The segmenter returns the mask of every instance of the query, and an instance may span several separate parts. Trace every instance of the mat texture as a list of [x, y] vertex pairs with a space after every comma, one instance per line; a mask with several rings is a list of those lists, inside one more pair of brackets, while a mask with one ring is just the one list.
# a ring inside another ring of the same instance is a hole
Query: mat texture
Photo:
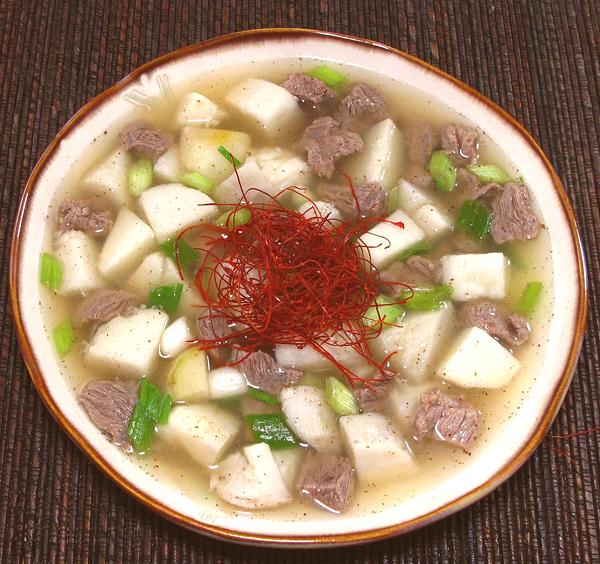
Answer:
[[0, 5], [0, 246], [3, 266], [0, 282], [0, 562], [232, 562], [349, 563], [386, 562], [600, 562], [600, 485], [599, 434], [582, 435], [567, 441], [547, 437], [530, 461], [509, 481], [475, 505], [439, 523], [409, 535], [359, 547], [314, 551], [286, 551], [243, 547], [212, 540], [184, 530], [154, 515], [115, 486], [77, 449], [44, 408], [26, 372], [15, 339], [7, 297], [8, 243], [20, 193], [33, 166], [55, 133], [79, 107], [139, 65], [174, 49], [228, 32], [255, 27], [310, 27], [353, 34], [384, 42], [430, 62], [484, 93], [520, 120], [545, 149], [569, 191], [581, 228], [588, 259], [592, 316], [573, 383], [550, 434], [565, 434], [600, 426], [600, 324], [597, 313], [600, 290], [600, 182], [600, 52], [600, 10], [598, 0], [446, 1], [339, 0], [263, 1], [98, 0], [86, 2], [43, 0], [3, 0]]

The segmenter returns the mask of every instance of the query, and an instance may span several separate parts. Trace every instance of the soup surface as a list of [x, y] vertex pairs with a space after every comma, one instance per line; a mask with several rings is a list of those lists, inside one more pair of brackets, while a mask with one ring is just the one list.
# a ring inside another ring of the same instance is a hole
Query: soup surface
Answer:
[[45, 251], [40, 260], [40, 280], [48, 289], [43, 304], [49, 334], [83, 408], [109, 441], [161, 481], [198, 500], [212, 500], [217, 511], [269, 515], [291, 520], [374, 512], [407, 499], [457, 470], [518, 408], [533, 379], [528, 367], [535, 355], [543, 355], [547, 326], [543, 312], [552, 305], [549, 238], [521, 176], [493, 141], [493, 133], [472, 128], [467, 120], [406, 85], [348, 66], [327, 66], [297, 59], [201, 75], [159, 99], [134, 98], [129, 122], [100, 136], [89, 150], [89, 160], [67, 175], [60, 197], [50, 209]]

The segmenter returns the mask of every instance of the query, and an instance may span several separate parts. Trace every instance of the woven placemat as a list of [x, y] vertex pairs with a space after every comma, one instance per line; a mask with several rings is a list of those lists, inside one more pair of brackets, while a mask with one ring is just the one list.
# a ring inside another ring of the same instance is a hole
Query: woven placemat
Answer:
[[196, 2], [189, 0], [98, 0], [92, 1], [4, 0], [0, 4], [0, 207], [0, 239], [3, 256], [1, 280], [0, 421], [0, 562], [8, 562], [318, 562], [322, 563], [403, 562], [600, 562], [600, 485], [599, 434], [590, 434], [558, 442], [549, 435], [528, 463], [511, 479], [482, 501], [443, 521], [409, 535], [358, 547], [309, 551], [289, 551], [242, 547], [213, 540], [184, 530], [151, 513], [113, 484], [77, 449], [44, 408], [26, 372], [15, 339], [7, 297], [8, 243], [20, 193], [33, 166], [55, 133], [79, 107], [139, 65], [171, 50], [228, 32], [255, 27], [309, 27], [353, 34], [384, 42], [430, 62], [484, 93], [520, 120], [544, 148], [567, 187], [579, 221], [589, 266], [591, 319], [573, 384], [550, 433], [563, 434], [600, 426], [598, 294], [600, 290], [600, 214], [598, 180], [600, 176], [600, 14], [598, 0], [480, 1], [305, 0], [301, 1], [223, 0]]

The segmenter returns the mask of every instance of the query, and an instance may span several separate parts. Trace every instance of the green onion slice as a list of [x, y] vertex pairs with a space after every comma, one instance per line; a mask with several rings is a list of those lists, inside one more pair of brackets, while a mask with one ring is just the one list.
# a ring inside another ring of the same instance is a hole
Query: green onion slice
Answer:
[[296, 445], [297, 441], [293, 434], [285, 422], [281, 414], [253, 414], [246, 416], [246, 420], [251, 430], [256, 442], [265, 442], [274, 450], [278, 450], [292, 447]]
[[433, 285], [433, 286], [411, 290], [404, 291], [400, 296], [400, 300], [406, 300], [404, 304], [404, 308], [413, 311], [433, 311], [441, 309], [447, 300], [451, 297], [453, 290], [450, 285]]
[[218, 146], [217, 149], [229, 162], [233, 164], [237, 167], [241, 166], [242, 162], [233, 155], [223, 146]]
[[267, 404], [274, 405], [278, 404], [278, 398], [275, 396], [263, 390], [257, 388], [249, 387], [247, 391], [247, 395], [252, 398]]
[[319, 65], [311, 70], [307, 73], [308, 75], [321, 80], [328, 86], [335, 88], [340, 86], [344, 83], [345, 79], [343, 75], [337, 71], [327, 66], [323, 65]]
[[412, 245], [396, 256], [395, 261], [405, 262], [409, 258], [415, 255], [425, 254], [433, 249], [433, 246], [431, 242], [424, 240]]
[[160, 250], [169, 258], [177, 263], [177, 258], [179, 258], [179, 262], [184, 269], [188, 269], [198, 257], [199, 253], [195, 250], [181, 237], [177, 243], [177, 238], [172, 238], [162, 242], [159, 246]]
[[155, 434], [155, 422], [149, 416], [145, 408], [138, 402], [135, 406], [127, 428], [127, 434], [130, 444], [136, 452], [141, 453], [148, 451], [153, 442]]
[[457, 176], [457, 169], [449, 156], [444, 151], [434, 151], [431, 156], [428, 169], [434, 180], [436, 186], [440, 191], [449, 192], [453, 190], [456, 184]]
[[388, 191], [387, 197], [386, 208], [387, 213], [390, 214], [398, 209], [399, 197], [399, 189], [398, 184]]
[[393, 300], [383, 295], [379, 295], [375, 301], [376, 305], [369, 307], [363, 316], [363, 323], [368, 326], [372, 326], [385, 323], [388, 324], [393, 324], [404, 312], [402, 305], [398, 304], [398, 300]]
[[519, 299], [515, 308], [515, 312], [521, 315], [528, 317], [532, 315], [536, 308], [540, 300], [543, 287], [542, 281], [533, 281], [526, 285], [520, 298]]
[[466, 167], [482, 184], [495, 183], [504, 184], [510, 181], [511, 177], [501, 169], [494, 165], [474, 165]]
[[129, 192], [134, 196], [140, 196], [142, 192], [152, 186], [153, 178], [153, 165], [152, 161], [146, 158], [141, 158], [133, 163], [129, 168], [128, 173], [128, 184]]
[[335, 377], [326, 377], [326, 395], [328, 403], [335, 413], [341, 416], [346, 415], [350, 415], [359, 413], [359, 408], [358, 403], [352, 391]]
[[151, 290], [149, 300], [149, 306], [163, 311], [170, 315], [176, 311], [179, 305], [183, 289], [183, 283], [176, 283], [176, 284], [160, 286]]
[[69, 320], [65, 320], [54, 327], [52, 334], [53, 340], [58, 354], [61, 359], [65, 357], [72, 349], [76, 341], [76, 336], [75, 331]]
[[178, 181], [187, 186], [202, 191], [208, 195], [212, 195], [214, 188], [214, 183], [210, 179], [196, 171], [186, 171], [178, 176]]
[[250, 210], [247, 208], [240, 208], [240, 209], [225, 212], [218, 217], [215, 221], [215, 225], [231, 230], [235, 229], [240, 226], [249, 223], [252, 218]]
[[62, 265], [58, 260], [49, 254], [45, 252], [41, 254], [39, 272], [40, 283], [46, 287], [56, 292], [60, 287], [62, 276]]
[[456, 227], [474, 239], [482, 240], [488, 237], [492, 221], [492, 214], [488, 208], [479, 200], [466, 200], [460, 208], [456, 225]]

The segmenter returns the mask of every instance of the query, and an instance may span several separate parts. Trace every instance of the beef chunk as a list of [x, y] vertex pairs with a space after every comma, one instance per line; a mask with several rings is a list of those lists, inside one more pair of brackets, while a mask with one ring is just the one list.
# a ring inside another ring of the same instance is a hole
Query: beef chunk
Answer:
[[387, 268], [380, 273], [381, 290], [388, 295], [398, 295], [407, 288], [403, 285], [416, 286], [424, 284], [440, 283], [442, 276], [442, 269], [439, 261], [430, 259], [426, 257], [416, 255], [411, 257], [404, 262], [394, 262]]
[[310, 449], [305, 459], [297, 481], [297, 489], [303, 494], [311, 498], [318, 503], [336, 512], [344, 512], [349, 508], [352, 498], [354, 487], [354, 472], [351, 462], [348, 458], [331, 454], [318, 453]]
[[122, 137], [122, 142], [125, 149], [132, 152], [135, 156], [148, 158], [155, 162], [171, 145], [171, 137], [144, 126], [135, 126], [126, 131]]
[[315, 172], [321, 177], [330, 178], [333, 174], [335, 161], [342, 157], [361, 151], [364, 146], [362, 139], [357, 133], [339, 128], [339, 123], [329, 116], [314, 120], [306, 129], [302, 138], [302, 144], [307, 152], [308, 162]]
[[370, 387], [356, 388], [354, 392], [360, 407], [362, 411], [377, 411], [383, 408], [386, 399], [390, 388], [390, 380], [387, 381], [373, 382]]
[[131, 382], [109, 381], [94, 381], [87, 384], [78, 397], [79, 402], [84, 408], [92, 421], [100, 430], [106, 434], [113, 443], [124, 446], [128, 445], [127, 432], [127, 426], [137, 400], [137, 384]]
[[428, 167], [432, 152], [436, 149], [439, 144], [439, 138], [432, 126], [428, 124], [418, 124], [411, 127], [406, 130], [406, 139], [409, 158], [412, 164], [417, 166], [423, 169], [427, 169]]
[[380, 217], [385, 213], [387, 197], [387, 194], [382, 185], [377, 182], [368, 182], [355, 187], [354, 194], [349, 186], [345, 185], [324, 184], [320, 185], [317, 189], [320, 198], [331, 203], [346, 217], [352, 219], [356, 219], [360, 212], [360, 217]]
[[490, 301], [483, 300], [466, 303], [461, 309], [461, 315], [463, 322], [466, 326], [476, 326], [486, 331], [492, 336], [501, 340], [506, 344], [510, 346], [520, 345], [527, 341], [529, 337], [530, 331], [529, 325], [525, 319], [518, 315], [514, 314], [509, 315], [496, 304]]
[[456, 165], [472, 164], [476, 162], [478, 158], [478, 133], [476, 129], [472, 127], [456, 124], [448, 124], [442, 133], [441, 144], [443, 149], [451, 156]]
[[479, 412], [462, 398], [447, 395], [438, 389], [421, 395], [415, 419], [414, 426], [416, 437], [421, 438], [428, 436], [438, 440], [449, 442], [466, 449], [471, 445], [475, 438], [479, 422]]
[[529, 192], [524, 185], [513, 183], [507, 183], [492, 203], [492, 211], [493, 215], [490, 233], [494, 241], [499, 244], [516, 240], [528, 240], [536, 237], [540, 227], [540, 223], [532, 208]]
[[493, 201], [494, 197], [498, 192], [502, 190], [502, 185], [493, 182], [482, 185], [477, 184], [471, 189], [470, 194], [470, 199], [474, 200], [482, 198], [486, 201], [484, 202], [489, 204], [490, 201]]
[[[196, 324], [199, 338], [205, 340], [211, 341], [227, 337], [235, 333], [232, 329], [221, 317], [210, 317], [202, 316], [197, 318]], [[205, 350], [211, 362], [217, 365], [225, 364], [229, 359], [231, 349], [227, 346], [216, 346]]]
[[301, 102], [306, 103], [308, 102], [315, 105], [319, 105], [330, 98], [332, 94], [330, 90], [324, 82], [318, 78], [312, 77], [302, 73], [293, 73], [280, 85], [298, 98]]
[[250, 384], [273, 394], [278, 394], [283, 387], [290, 386], [297, 384], [302, 374], [300, 371], [294, 369], [281, 367], [272, 356], [262, 351], [258, 351], [248, 354], [241, 351], [238, 354], [242, 355], [243, 360], [238, 364], [239, 368], [244, 374]]
[[421, 188], [430, 189], [434, 187], [434, 182], [433, 178], [428, 171], [424, 168], [420, 167], [416, 165], [409, 166], [409, 168], [404, 178], [410, 183], [416, 186]]
[[376, 89], [369, 85], [364, 83], [357, 83], [352, 86], [349, 93], [341, 102], [339, 112], [339, 120], [343, 127], [357, 131], [359, 131], [389, 116], [388, 106], [385, 100]]
[[78, 306], [75, 313], [75, 318], [78, 325], [83, 325], [91, 323], [95, 326], [106, 322], [123, 313], [127, 313], [140, 303], [140, 301], [137, 295], [129, 291], [117, 289], [100, 289], [84, 299]]
[[94, 211], [90, 203], [84, 200], [75, 200], [67, 199], [61, 203], [58, 211], [59, 231], [61, 233], [68, 230], [75, 230], [82, 231], [93, 237], [99, 237], [108, 233], [113, 226], [112, 213], [109, 211]]

